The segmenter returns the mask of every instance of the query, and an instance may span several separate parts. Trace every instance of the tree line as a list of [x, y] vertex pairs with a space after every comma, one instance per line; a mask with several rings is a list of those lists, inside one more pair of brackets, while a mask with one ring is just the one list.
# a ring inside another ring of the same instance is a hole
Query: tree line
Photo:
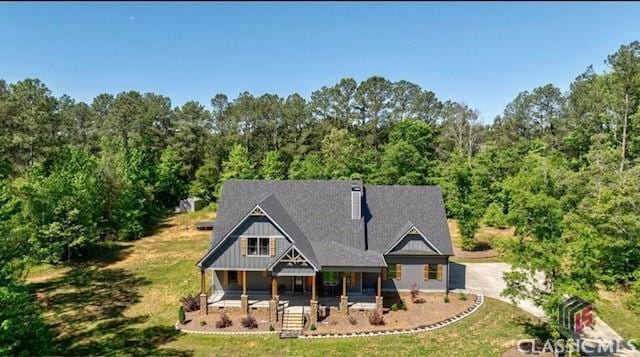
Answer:
[[[139, 239], [182, 198], [191, 194], [214, 204], [226, 179], [363, 179], [367, 184], [439, 185], [444, 191], [448, 216], [459, 220], [463, 250], [475, 248], [474, 234], [480, 224], [516, 227], [516, 239], [502, 244], [506, 259], [519, 269], [508, 276], [507, 296], [532, 298], [553, 317], [556, 303], [569, 293], [595, 299], [598, 288], [621, 288], [636, 291], [628, 305], [640, 310], [640, 64], [640, 42], [624, 45], [606, 59], [608, 69], [600, 74], [589, 68], [575, 79], [566, 93], [550, 84], [519, 93], [490, 124], [480, 123], [478, 111], [463, 103], [438, 99], [435, 93], [405, 80], [394, 82], [376, 75], [359, 83], [350, 77], [315, 91], [309, 96], [242, 93], [233, 99], [218, 93], [206, 104], [190, 101], [175, 108], [168, 97], [153, 93], [127, 92], [97, 95], [91, 103], [79, 102], [68, 96], [55, 97], [44, 83], [34, 78], [0, 85], [0, 247], [2, 293], [0, 300], [27, 299], [20, 280], [26, 265], [35, 262], [63, 263], [81, 257], [102, 241]], [[531, 288], [529, 283], [537, 272], [545, 272], [544, 288]], [[0, 354], [11, 354], [15, 349], [0, 350]]]

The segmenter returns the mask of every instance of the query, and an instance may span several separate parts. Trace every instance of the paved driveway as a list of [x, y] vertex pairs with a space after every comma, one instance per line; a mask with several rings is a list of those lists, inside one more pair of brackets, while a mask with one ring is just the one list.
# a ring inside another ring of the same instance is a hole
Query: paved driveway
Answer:
[[[505, 263], [451, 263], [451, 273], [450, 288], [453, 290], [464, 290], [473, 293], [482, 293], [486, 296], [501, 300], [506, 302], [511, 303], [510, 299], [501, 296], [501, 292], [506, 286], [503, 276], [504, 273], [510, 271], [510, 266]], [[517, 302], [517, 305], [524, 310], [538, 317], [544, 317], [544, 313], [530, 301], [526, 300]]]
[[[472, 293], [483, 293], [485, 296], [497, 299], [510, 303], [510, 300], [500, 295], [506, 284], [502, 277], [504, 273], [510, 271], [510, 266], [505, 263], [454, 263], [452, 262], [450, 266], [450, 288], [453, 290], [463, 290]], [[596, 317], [595, 323], [593, 329], [586, 329], [583, 338], [602, 341], [623, 340], [618, 334], [600, 319]], [[516, 303], [519, 307], [535, 316], [544, 318], [544, 312], [535, 306], [532, 301], [526, 300]], [[624, 350], [614, 355], [617, 356], [640, 356], [637, 351]]]

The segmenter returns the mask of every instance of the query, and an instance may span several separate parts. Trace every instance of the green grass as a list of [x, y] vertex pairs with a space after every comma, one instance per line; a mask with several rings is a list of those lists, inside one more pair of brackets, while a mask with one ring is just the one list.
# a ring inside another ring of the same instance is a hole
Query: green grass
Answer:
[[45, 319], [54, 332], [57, 355], [228, 355], [232, 356], [285, 355], [366, 355], [495, 356], [511, 346], [518, 338], [530, 337], [538, 328], [526, 313], [508, 304], [488, 298], [483, 307], [471, 317], [441, 330], [414, 335], [372, 338], [316, 340], [281, 340], [275, 337], [202, 336], [179, 333], [172, 327], [177, 318], [178, 298], [186, 294], [197, 292], [199, 285], [199, 273], [194, 264], [206, 250], [210, 235], [187, 227], [196, 221], [213, 218], [214, 213], [198, 213], [175, 216], [162, 222], [154, 235], [132, 243], [115, 243], [104, 246], [95, 255], [95, 259], [70, 267], [39, 266], [32, 269], [29, 279], [31, 288], [37, 293], [45, 308]]
[[602, 292], [599, 299], [595, 304], [595, 308], [598, 316], [625, 339], [627, 340], [631, 339], [640, 342], [640, 314], [634, 312], [628, 309], [624, 304], [625, 299], [630, 295], [617, 290], [615, 293], [607, 292]]

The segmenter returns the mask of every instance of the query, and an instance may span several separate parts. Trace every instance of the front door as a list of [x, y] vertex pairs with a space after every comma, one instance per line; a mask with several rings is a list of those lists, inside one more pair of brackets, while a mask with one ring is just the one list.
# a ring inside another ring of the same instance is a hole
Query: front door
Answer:
[[294, 293], [302, 293], [303, 291], [303, 280], [304, 280], [302, 276], [295, 276], [293, 277], [294, 283], [293, 285], [294, 289]]

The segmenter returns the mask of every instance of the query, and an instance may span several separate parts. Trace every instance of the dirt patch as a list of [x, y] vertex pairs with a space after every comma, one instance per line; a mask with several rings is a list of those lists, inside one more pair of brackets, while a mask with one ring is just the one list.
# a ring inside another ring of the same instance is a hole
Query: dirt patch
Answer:
[[475, 236], [476, 242], [477, 242], [476, 247], [473, 251], [465, 251], [460, 248], [460, 235], [457, 222], [456, 220], [450, 219], [448, 222], [450, 234], [452, 238], [453, 244], [454, 257], [467, 260], [471, 260], [476, 259], [483, 260], [500, 257], [501, 252], [491, 245], [496, 241], [504, 240], [513, 238], [514, 234], [514, 228], [507, 228], [503, 229], [485, 226], [478, 229]]
[[[241, 321], [246, 315], [238, 310], [232, 310], [224, 312], [232, 322], [231, 326], [224, 328], [216, 328], [216, 322], [220, 320], [223, 312], [219, 311], [210, 311], [208, 315], [201, 315], [197, 312], [193, 312], [187, 313], [187, 322], [183, 325], [185, 329], [193, 331], [214, 332], [212, 331], [227, 332], [236, 332], [269, 331], [269, 327], [272, 323], [269, 323], [269, 315], [267, 310], [256, 310], [251, 312], [251, 315], [257, 320], [258, 327], [254, 329], [251, 329], [243, 327]], [[203, 320], [206, 324], [202, 325]]]
[[350, 333], [411, 328], [444, 320], [464, 311], [474, 303], [476, 295], [465, 295], [467, 300], [461, 300], [457, 294], [449, 294], [449, 303], [444, 302], [445, 293], [421, 293], [419, 297], [424, 300], [424, 303], [413, 303], [408, 293], [402, 293], [396, 298], [385, 297], [385, 307], [395, 303], [401, 299], [405, 302], [406, 310], [386, 311], [383, 315], [386, 324], [379, 326], [369, 324], [369, 317], [373, 312], [351, 311], [348, 317], [335, 312], [318, 323], [316, 331], [306, 330], [305, 334], [344, 333]]

